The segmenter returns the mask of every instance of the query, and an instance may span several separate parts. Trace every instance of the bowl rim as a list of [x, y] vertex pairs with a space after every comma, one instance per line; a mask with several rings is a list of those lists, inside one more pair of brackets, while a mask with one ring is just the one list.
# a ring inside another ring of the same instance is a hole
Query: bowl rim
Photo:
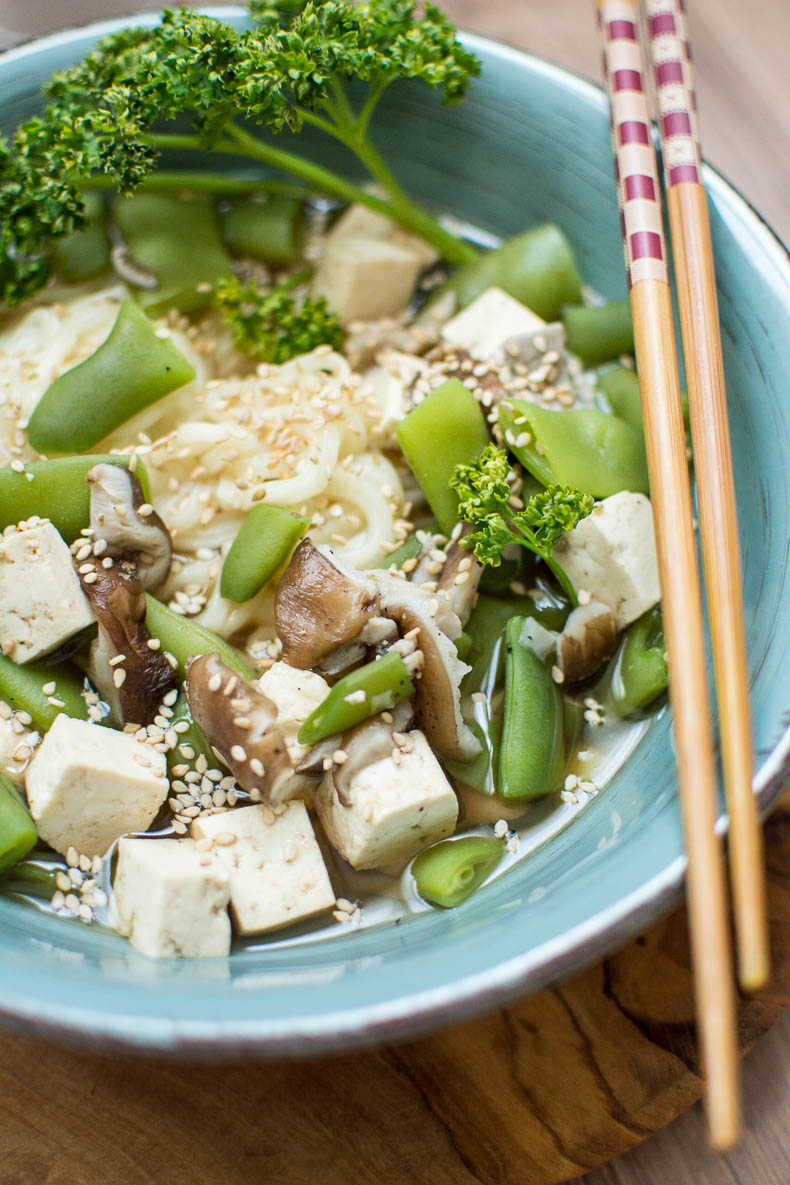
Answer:
[[[0, 1001], [0, 1024], [13, 1031], [83, 1046], [144, 1054], [210, 1058], [241, 1057], [302, 1057], [355, 1049], [386, 1041], [412, 1038], [465, 1020], [538, 991], [604, 957], [668, 911], [681, 897], [687, 859], [682, 853], [641, 887], [551, 940], [489, 968], [437, 988], [402, 994], [383, 1004], [356, 1006], [344, 1012], [273, 1022], [265, 1017], [241, 1021], [178, 1021], [172, 1018], [130, 1017], [120, 1012], [95, 1014], [90, 1008], [71, 1008], [43, 999], [25, 1000], [10, 1008]], [[488, 37], [462, 32], [463, 42], [471, 48], [567, 83], [570, 78], [584, 98], [605, 107], [604, 88], [574, 70]], [[16, 45], [0, 53], [0, 73], [6, 65], [91, 32], [99, 36], [124, 28], [128, 23], [153, 24], [162, 15], [159, 9], [75, 25]], [[704, 166], [705, 185], [738, 204], [770, 257], [790, 275], [790, 250], [750, 201], [722, 173], [706, 162]], [[790, 778], [790, 724], [754, 773], [753, 788], [763, 816], [769, 811]], [[198, 12], [220, 18], [245, 16], [246, 10], [240, 5], [199, 5]], [[727, 815], [719, 816], [717, 833], [726, 834]]]

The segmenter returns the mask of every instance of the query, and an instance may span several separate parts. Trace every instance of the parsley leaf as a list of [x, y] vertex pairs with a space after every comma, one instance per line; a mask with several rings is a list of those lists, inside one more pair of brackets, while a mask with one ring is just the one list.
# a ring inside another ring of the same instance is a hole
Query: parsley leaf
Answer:
[[217, 304], [224, 318], [232, 327], [235, 342], [239, 349], [264, 361], [279, 364], [312, 350], [323, 343], [337, 349], [343, 343], [343, 332], [337, 317], [328, 308], [325, 299], [306, 297], [300, 305], [290, 293], [292, 285], [287, 282], [267, 293], [259, 290], [253, 280], [244, 285], [235, 277], [219, 283], [216, 293]]

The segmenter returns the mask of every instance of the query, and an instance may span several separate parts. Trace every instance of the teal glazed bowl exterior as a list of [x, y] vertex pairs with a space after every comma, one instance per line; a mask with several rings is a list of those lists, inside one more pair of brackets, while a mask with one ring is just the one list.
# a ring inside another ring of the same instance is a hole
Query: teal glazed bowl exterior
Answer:
[[[614, 949], [664, 912], [681, 893], [685, 865], [669, 721], [665, 711], [615, 778], [561, 834], [453, 911], [428, 912], [337, 938], [239, 950], [226, 960], [152, 961], [138, 954], [122, 938], [0, 899], [0, 1019], [11, 1028], [107, 1047], [198, 1055], [305, 1055], [411, 1035], [454, 1022], [550, 984]], [[471, 35], [464, 40], [483, 60], [483, 74], [461, 106], [445, 108], [426, 90], [404, 84], [393, 88], [378, 116], [375, 134], [400, 178], [419, 199], [505, 237], [541, 220], [558, 221], [572, 241], [585, 280], [610, 299], [624, 295], [624, 275], [604, 95], [596, 87], [552, 65]], [[790, 773], [790, 612], [784, 600], [790, 530], [790, 397], [790, 263], [786, 251], [746, 202], [712, 168], [708, 171], [741, 530], [756, 756], [755, 789], [767, 811]], [[0, 120], [6, 133], [40, 106], [40, 86], [53, 72], [79, 60], [103, 33], [129, 23], [127, 19], [68, 31], [16, 49], [0, 57]], [[242, 11], [223, 8], [215, 14], [241, 25]], [[315, 144], [315, 157], [326, 160], [338, 150]]]

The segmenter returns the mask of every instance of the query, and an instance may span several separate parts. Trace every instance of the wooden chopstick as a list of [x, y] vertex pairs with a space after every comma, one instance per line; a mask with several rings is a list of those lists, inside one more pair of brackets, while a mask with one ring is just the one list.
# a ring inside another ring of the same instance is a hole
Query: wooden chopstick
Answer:
[[669, 283], [656, 162], [646, 96], [636, 0], [597, 0], [612, 118], [613, 145], [648, 458], [670, 676], [669, 687], [680, 796], [688, 861], [687, 892], [698, 1029], [707, 1084], [706, 1103], [711, 1144], [720, 1150], [731, 1146], [738, 1138], [740, 1122], [735, 1031], [735, 999], [722, 849], [716, 834], [716, 777], [705, 665], [704, 630]]
[[679, 0], [650, 0], [645, 4], [647, 37], [652, 61], [662, 147], [664, 180], [672, 241], [696, 470], [700, 525], [719, 715], [723, 770], [730, 824], [729, 833], [730, 868], [740, 981], [747, 991], [761, 987], [768, 980], [770, 965], [762, 832], [752, 785], [752, 740], [737, 517], [712, 245], [697, 126], [693, 82], [684, 15]]

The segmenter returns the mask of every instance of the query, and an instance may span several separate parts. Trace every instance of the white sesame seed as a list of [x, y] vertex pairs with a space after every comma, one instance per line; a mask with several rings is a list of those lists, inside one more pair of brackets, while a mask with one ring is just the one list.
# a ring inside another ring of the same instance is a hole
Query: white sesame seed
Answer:
[[154, 513], [154, 508], [151, 504], [147, 503], [143, 503], [137, 510], [138, 516], [143, 517], [148, 517]]
[[126, 670], [120, 667], [115, 669], [113, 676], [113, 683], [116, 688], [120, 688], [123, 684], [126, 678]]
[[563, 672], [557, 665], [553, 665], [551, 670], [552, 677], [555, 683], [560, 684], [564, 682], [565, 677]]
[[508, 831], [508, 825], [505, 819], [498, 819], [494, 826], [494, 833], [497, 838], [504, 838]]
[[579, 779], [577, 775], [573, 774], [568, 774], [565, 779], [564, 786], [565, 790], [573, 791], [579, 786]]
[[239, 762], [245, 762], [247, 758], [246, 750], [240, 745], [236, 744], [231, 747], [230, 754], [232, 759]]
[[161, 643], [160, 639], [154, 638], [149, 638], [146, 643], [148, 648], [153, 651], [158, 651], [161, 647]]
[[109, 661], [109, 665], [113, 667], [126, 660], [126, 654], [115, 654]]
[[53, 895], [51, 901], [52, 907], [56, 910], [61, 910], [65, 905], [65, 895], [63, 891], [57, 890]]
[[83, 583], [91, 585], [97, 582], [98, 578], [98, 575], [94, 570], [83, 577]]
[[69, 867], [77, 867], [79, 862], [79, 855], [75, 847], [71, 846], [67, 849], [65, 857], [66, 863]]
[[55, 874], [55, 883], [58, 889], [65, 893], [71, 891], [72, 883], [66, 872], [62, 870], [58, 870]]
[[55, 693], [56, 689], [56, 682], [53, 680], [42, 686], [42, 691], [45, 695], [49, 696]]

